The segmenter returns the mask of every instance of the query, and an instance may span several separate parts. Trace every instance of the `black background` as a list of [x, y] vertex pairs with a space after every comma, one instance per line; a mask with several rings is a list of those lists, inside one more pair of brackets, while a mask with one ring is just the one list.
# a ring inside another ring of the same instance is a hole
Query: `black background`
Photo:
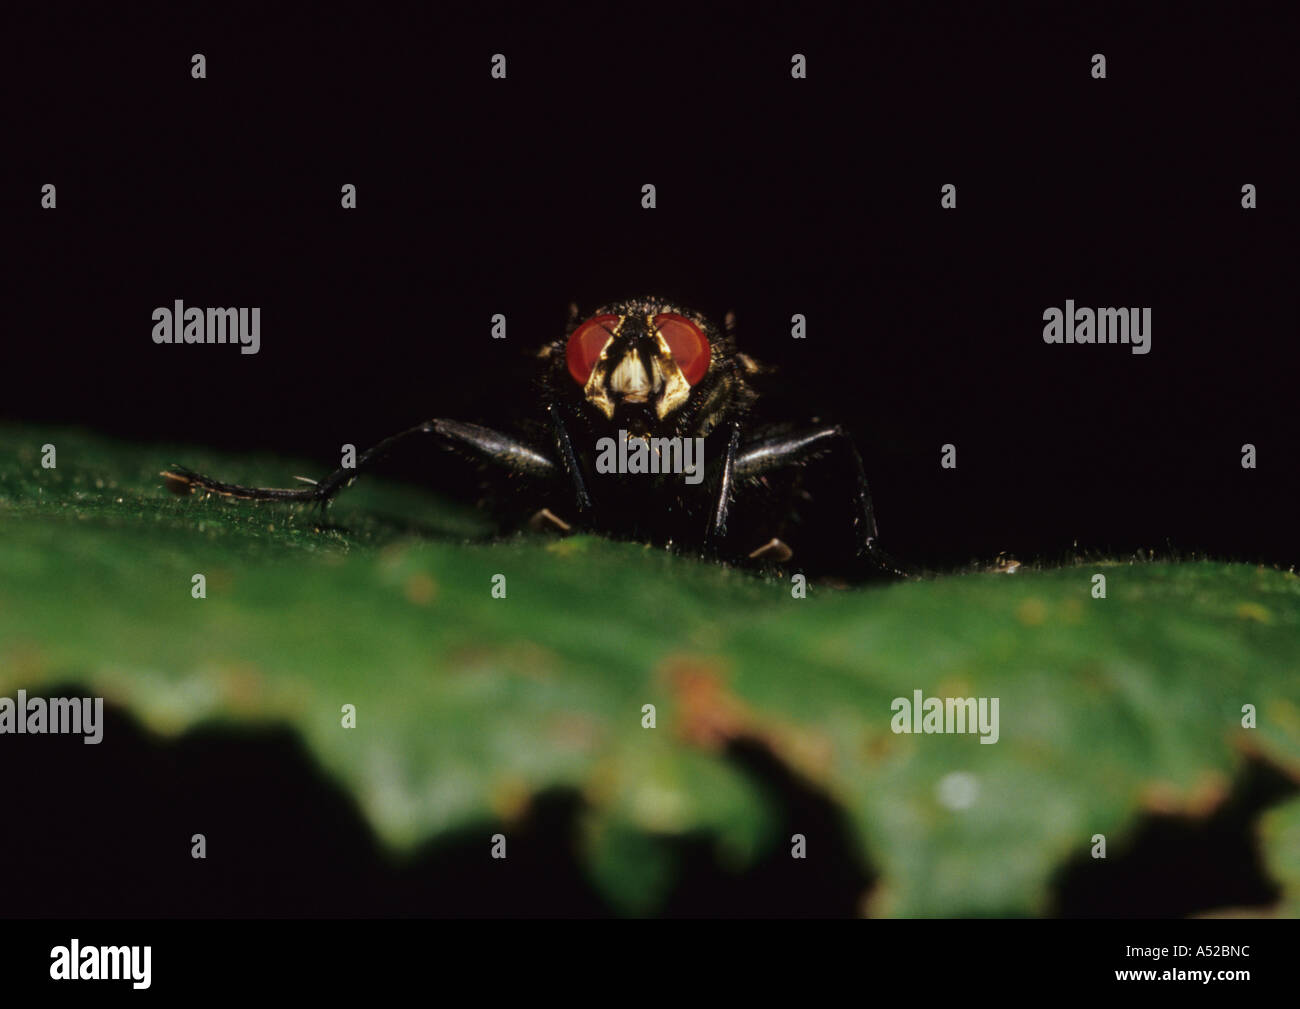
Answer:
[[[1280, 6], [1191, 13], [1173, 6], [1103, 12], [831, 9], [625, 9], [386, 8], [349, 15], [307, 4], [196, 11], [180, 6], [44, 8], [15, 27], [6, 173], [5, 417], [88, 426], [125, 437], [304, 455], [330, 470], [344, 441], [363, 446], [432, 415], [507, 425], [531, 411], [532, 352], [561, 331], [571, 299], [584, 309], [641, 292], [660, 293], [715, 316], [736, 310], [742, 348], [779, 369], [774, 413], [842, 420], [861, 445], [887, 548], [910, 564], [948, 566], [1003, 551], [1059, 559], [1066, 551], [1156, 549], [1293, 563], [1295, 268], [1294, 25]], [[262, 307], [262, 350], [152, 344], [151, 310], [173, 302]], [[1152, 350], [1043, 344], [1041, 312], [1070, 298], [1080, 305], [1152, 307]], [[395, 461], [388, 471], [458, 495], [463, 476], [432, 451]], [[42, 183], [58, 185], [58, 210], [38, 209]], [[958, 185], [958, 210], [940, 210], [940, 185]], [[809, 79], [790, 79], [791, 53], [808, 56]], [[794, 312], [809, 317], [808, 340], [789, 338]], [[1258, 446], [1258, 470], [1240, 468], [1242, 443]], [[340, 209], [342, 184], [358, 186], [358, 210]], [[943, 443], [957, 445], [958, 470], [938, 466]], [[507, 315], [508, 339], [490, 340], [490, 317]], [[190, 79], [193, 52], [207, 55], [208, 79]], [[1240, 208], [1244, 182], [1258, 186], [1258, 210]], [[508, 56], [507, 81], [488, 75], [495, 52]], [[644, 182], [658, 186], [658, 209], [639, 207]], [[1092, 53], [1107, 55], [1108, 79], [1091, 79]]]
[[[1277, 7], [1030, 10], [731, 9], [607, 8], [393, 7], [342, 14], [314, 5], [169, 5], [38, 6], [9, 17], [4, 177], [3, 418], [92, 428], [125, 438], [307, 456], [332, 469], [342, 442], [367, 445], [432, 415], [506, 425], [530, 414], [534, 350], [562, 330], [568, 309], [658, 292], [719, 318], [736, 310], [742, 348], [779, 369], [774, 411], [843, 421], [863, 451], [887, 548], [909, 565], [956, 566], [1006, 550], [1022, 556], [1146, 549], [1295, 563], [1295, 23]], [[8, 906], [23, 914], [599, 913], [563, 845], [576, 813], [564, 795], [538, 803], [536, 859], [506, 881], [485, 882], [479, 832], [391, 867], [338, 789], [320, 779], [292, 737], [275, 733], [240, 742], [198, 734], [171, 748], [143, 738], [117, 715], [86, 795], [103, 795], [99, 812], [54, 798], [87, 762], [76, 740], [48, 740], [17, 805], [56, 830], [7, 834], [6, 865], [26, 867]], [[670, 910], [679, 913], [849, 913], [872, 871], [847, 854], [817, 880], [718, 881], [699, 838]], [[1096, 906], [1077, 876], [1062, 882], [1066, 912], [1186, 913], [1186, 875], [1207, 864], [1199, 841], [1180, 863], [1163, 840], [1136, 862], [1128, 891]], [[261, 306], [262, 349], [153, 345], [151, 311], [179, 298], [192, 306]], [[1152, 351], [1042, 343], [1043, 309], [1076, 304], [1153, 308]], [[1209, 894], [1205, 906], [1266, 900], [1240, 816], [1217, 849], [1244, 877]], [[188, 834], [197, 806], [236, 831], [203, 883], [173, 837]], [[459, 495], [463, 476], [431, 451], [394, 461], [389, 471]], [[786, 809], [842, 838], [827, 802], [778, 780]], [[120, 788], [153, 775], [138, 810], [116, 820]], [[82, 854], [91, 823], [97, 870], [59, 881]], [[43, 183], [58, 185], [58, 210], [38, 209]], [[940, 210], [940, 186], [958, 185], [958, 210]], [[789, 78], [793, 52], [807, 54], [809, 79]], [[794, 312], [808, 315], [808, 340], [788, 336]], [[943, 443], [957, 444], [958, 470], [938, 466]], [[358, 186], [358, 210], [340, 209], [342, 184]], [[492, 314], [508, 316], [508, 340], [490, 339]], [[1257, 445], [1259, 469], [1240, 468], [1242, 443]], [[1259, 210], [1239, 206], [1245, 182], [1258, 186]], [[1090, 78], [1092, 53], [1107, 55], [1108, 79]], [[643, 183], [657, 185], [658, 209], [640, 209]], [[194, 52], [207, 55], [208, 79], [189, 77]], [[488, 75], [496, 52], [508, 56], [508, 80]]]

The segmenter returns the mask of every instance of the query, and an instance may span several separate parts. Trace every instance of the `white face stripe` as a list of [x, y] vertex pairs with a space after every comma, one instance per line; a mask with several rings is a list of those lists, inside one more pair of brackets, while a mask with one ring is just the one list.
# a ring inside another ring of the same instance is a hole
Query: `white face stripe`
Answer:
[[639, 356], [634, 350], [629, 350], [610, 375], [609, 387], [612, 392], [626, 396], [648, 396], [652, 388], [651, 381]]

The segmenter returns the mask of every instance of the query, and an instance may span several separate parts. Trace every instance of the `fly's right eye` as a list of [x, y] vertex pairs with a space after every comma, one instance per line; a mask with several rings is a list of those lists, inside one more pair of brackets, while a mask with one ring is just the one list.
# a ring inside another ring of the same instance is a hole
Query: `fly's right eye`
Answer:
[[578, 384], [585, 386], [591, 375], [595, 365], [607, 343], [612, 339], [614, 329], [618, 322], [618, 316], [610, 314], [593, 317], [575, 330], [568, 342], [566, 353], [567, 364], [571, 375]]
[[710, 346], [703, 332], [694, 322], [675, 313], [664, 313], [656, 317], [655, 326], [668, 345], [684, 378], [689, 385], [696, 385], [708, 371], [711, 354]]

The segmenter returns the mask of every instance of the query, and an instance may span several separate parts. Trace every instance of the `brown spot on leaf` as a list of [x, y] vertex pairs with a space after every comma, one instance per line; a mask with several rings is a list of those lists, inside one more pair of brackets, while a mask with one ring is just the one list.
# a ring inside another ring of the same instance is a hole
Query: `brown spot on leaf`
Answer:
[[689, 743], [709, 749], [719, 749], [729, 742], [746, 734], [746, 728], [755, 722], [754, 715], [745, 703], [731, 693], [725, 684], [723, 664], [715, 660], [680, 656], [668, 660], [663, 668], [664, 675], [675, 697], [677, 716], [677, 730]]
[[780, 759], [812, 780], [823, 781], [828, 776], [834, 757], [833, 742], [825, 735], [761, 715], [729, 690], [725, 666], [718, 659], [678, 655], [665, 660], [660, 675], [668, 684], [675, 702], [675, 729], [689, 743], [709, 750], [719, 750], [727, 744], [743, 738], [764, 744]]
[[614, 759], [603, 759], [596, 764], [583, 787], [583, 797], [591, 807], [601, 807], [613, 802], [620, 793], [620, 764]]
[[1178, 788], [1173, 784], [1166, 781], [1155, 781], [1144, 784], [1140, 791], [1139, 800], [1142, 806], [1149, 811], [1164, 814], [1172, 814], [1177, 812], [1180, 806]]
[[1034, 597], [1023, 600], [1016, 610], [1016, 617], [1023, 624], [1027, 626], [1040, 626], [1047, 620], [1047, 606], [1041, 599]]
[[524, 816], [530, 805], [531, 793], [526, 782], [521, 777], [513, 776], [497, 782], [490, 792], [489, 804], [495, 816], [508, 823], [516, 822]]
[[12, 694], [19, 686], [27, 686], [30, 690], [31, 684], [44, 679], [49, 671], [48, 658], [40, 644], [33, 640], [23, 638], [8, 643], [4, 653], [0, 655], [0, 694]]
[[265, 689], [265, 680], [260, 670], [253, 664], [241, 664], [224, 668], [219, 675], [219, 687], [224, 703], [236, 712], [254, 714], [262, 712]]
[[1169, 815], [1182, 815], [1200, 818], [1207, 816], [1215, 810], [1228, 794], [1228, 780], [1219, 772], [1207, 770], [1200, 775], [1189, 789], [1183, 789], [1168, 781], [1153, 781], [1143, 787], [1140, 794], [1140, 801], [1144, 808], [1151, 812]]
[[1186, 809], [1189, 814], [1198, 817], [1208, 816], [1224, 801], [1229, 791], [1229, 780], [1219, 772], [1207, 770], [1199, 776], [1188, 796]]
[[206, 587], [209, 598], [215, 595], [229, 594], [234, 590], [235, 579], [232, 570], [227, 568], [217, 568], [207, 572]]
[[437, 584], [432, 577], [424, 573], [416, 573], [406, 579], [404, 587], [404, 593], [407, 600], [416, 605], [430, 605], [437, 596], [438, 588]]
[[887, 759], [894, 749], [895, 737], [892, 733], [879, 732], [868, 736], [862, 743], [862, 753], [865, 760], [871, 764], [879, 763]]

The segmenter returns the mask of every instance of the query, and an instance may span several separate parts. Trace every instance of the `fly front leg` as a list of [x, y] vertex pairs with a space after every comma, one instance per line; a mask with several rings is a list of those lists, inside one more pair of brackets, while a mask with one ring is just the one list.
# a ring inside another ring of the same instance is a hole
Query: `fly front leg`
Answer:
[[[716, 500], [711, 512], [705, 538], [705, 552], [716, 551], [720, 543], [726, 536], [728, 519], [735, 487], [736, 473], [736, 465], [740, 444], [739, 426], [733, 424], [728, 438], [726, 451], [722, 463]], [[696, 465], [702, 465], [701, 459]]]
[[836, 424], [758, 436], [744, 444], [735, 459], [735, 480], [759, 478], [766, 473], [803, 464], [825, 455], [837, 454], [848, 471], [850, 492], [854, 503], [854, 537], [856, 545], [856, 556], [884, 572], [901, 577], [906, 575], [878, 545], [878, 528], [861, 458], [851, 438], [843, 428]]
[[559, 466], [568, 476], [579, 518], [587, 519], [592, 509], [592, 500], [566, 425], [558, 406], [552, 404], [547, 408], [556, 445]]
[[319, 502], [325, 508], [336, 494], [399, 445], [420, 437], [431, 437], [470, 456], [514, 472], [537, 478], [550, 479], [556, 476], [558, 468], [551, 458], [518, 440], [483, 426], [445, 419], [434, 419], [383, 440], [359, 455], [355, 467], [340, 468], [307, 488], [264, 488], [225, 483], [178, 466], [160, 473], [174, 492], [184, 494], [196, 489], [209, 493], [242, 499], [305, 502]]

